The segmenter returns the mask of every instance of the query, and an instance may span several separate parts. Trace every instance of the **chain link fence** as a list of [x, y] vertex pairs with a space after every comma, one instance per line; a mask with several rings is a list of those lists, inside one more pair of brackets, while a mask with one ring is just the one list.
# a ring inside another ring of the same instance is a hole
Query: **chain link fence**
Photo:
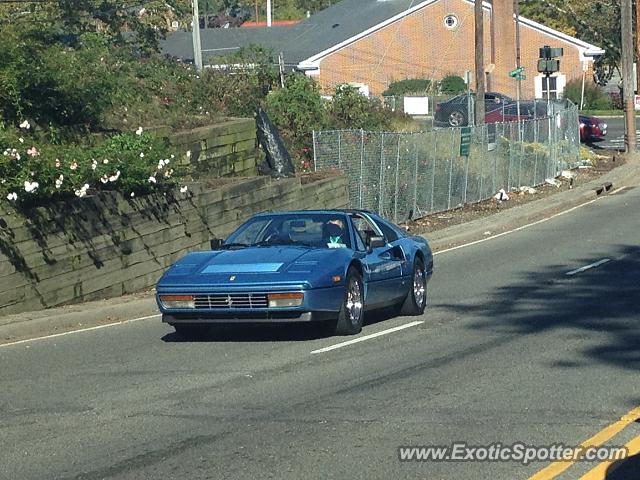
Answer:
[[577, 107], [572, 104], [558, 105], [550, 104], [549, 116], [516, 122], [490, 123], [475, 127], [446, 128], [414, 133], [396, 132], [371, 132], [360, 130], [313, 131], [314, 170], [321, 171], [336, 169], [345, 173], [349, 180], [350, 206], [374, 211], [397, 222], [413, 219], [488, 199], [501, 189], [510, 192], [524, 186], [533, 187], [544, 183], [546, 179], [556, 177], [565, 169], [575, 167], [579, 159], [579, 127]]

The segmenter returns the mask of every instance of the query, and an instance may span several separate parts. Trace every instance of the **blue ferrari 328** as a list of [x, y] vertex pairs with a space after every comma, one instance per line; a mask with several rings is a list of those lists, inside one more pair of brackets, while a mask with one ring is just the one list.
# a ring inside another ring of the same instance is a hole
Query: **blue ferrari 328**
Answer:
[[433, 271], [433, 256], [427, 241], [419, 236], [411, 236], [404, 230], [371, 212], [359, 210], [321, 210], [260, 213], [250, 218], [225, 240], [211, 240], [212, 250], [189, 253], [168, 269], [157, 283], [156, 297], [164, 322], [173, 326], [178, 333], [190, 336], [206, 331], [212, 323], [298, 322], [323, 321], [330, 325], [333, 333], [345, 335], [361, 332], [365, 310], [394, 306], [400, 315], [422, 315], [427, 303], [427, 285]]

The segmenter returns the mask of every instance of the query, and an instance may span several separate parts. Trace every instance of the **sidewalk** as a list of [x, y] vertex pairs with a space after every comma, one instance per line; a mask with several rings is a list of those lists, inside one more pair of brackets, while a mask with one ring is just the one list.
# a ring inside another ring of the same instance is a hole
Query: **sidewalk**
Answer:
[[[567, 191], [561, 192], [466, 223], [451, 226], [426, 235], [434, 252], [494, 236], [549, 217], [594, 199], [622, 187], [640, 184], [640, 154], [633, 158], [628, 158], [627, 163], [611, 171], [600, 178]], [[159, 322], [159, 317], [153, 290], [122, 297], [0, 317], [0, 344], [12, 343], [20, 340], [119, 323], [156, 316]]]

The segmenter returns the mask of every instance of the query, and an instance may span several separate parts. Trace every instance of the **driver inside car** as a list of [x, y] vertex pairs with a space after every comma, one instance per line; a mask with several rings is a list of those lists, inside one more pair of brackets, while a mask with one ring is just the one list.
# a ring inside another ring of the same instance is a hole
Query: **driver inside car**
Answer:
[[347, 234], [344, 221], [338, 218], [327, 221], [323, 226], [323, 241], [331, 248], [337, 248], [345, 246], [345, 239]]

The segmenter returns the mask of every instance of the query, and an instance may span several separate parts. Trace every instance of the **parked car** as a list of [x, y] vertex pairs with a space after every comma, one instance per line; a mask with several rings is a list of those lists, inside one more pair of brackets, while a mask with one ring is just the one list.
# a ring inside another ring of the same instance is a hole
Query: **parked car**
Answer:
[[401, 228], [373, 213], [360, 210], [325, 210], [321, 211], [295, 211], [257, 214], [244, 223], [224, 241], [212, 239], [212, 250], [188, 253], [165, 272], [156, 286], [156, 300], [162, 315], [162, 321], [172, 325], [179, 334], [192, 335], [202, 332], [214, 323], [293, 322], [327, 321], [336, 334], [356, 334], [362, 329], [364, 310], [395, 305], [401, 315], [422, 315], [427, 302], [427, 284], [433, 272], [433, 256], [427, 241], [419, 236], [410, 236]]
[[586, 115], [579, 115], [579, 129], [581, 142], [587, 143], [604, 140], [604, 138], [607, 134], [607, 124], [597, 117]]
[[[469, 116], [467, 102], [467, 95], [459, 95], [436, 105], [436, 111], [434, 117], [435, 124], [439, 126], [449, 126], [456, 127], [468, 125]], [[511, 98], [503, 94], [495, 92], [486, 92], [484, 96], [485, 100], [485, 112], [489, 112], [501, 107], [503, 103], [512, 102]]]
[[547, 104], [544, 102], [537, 102], [528, 100], [526, 101], [520, 101], [518, 106], [518, 102], [512, 101], [508, 103], [503, 103], [499, 108], [486, 112], [485, 117], [485, 123], [490, 123], [509, 122], [521, 120], [532, 120], [547, 116]]

